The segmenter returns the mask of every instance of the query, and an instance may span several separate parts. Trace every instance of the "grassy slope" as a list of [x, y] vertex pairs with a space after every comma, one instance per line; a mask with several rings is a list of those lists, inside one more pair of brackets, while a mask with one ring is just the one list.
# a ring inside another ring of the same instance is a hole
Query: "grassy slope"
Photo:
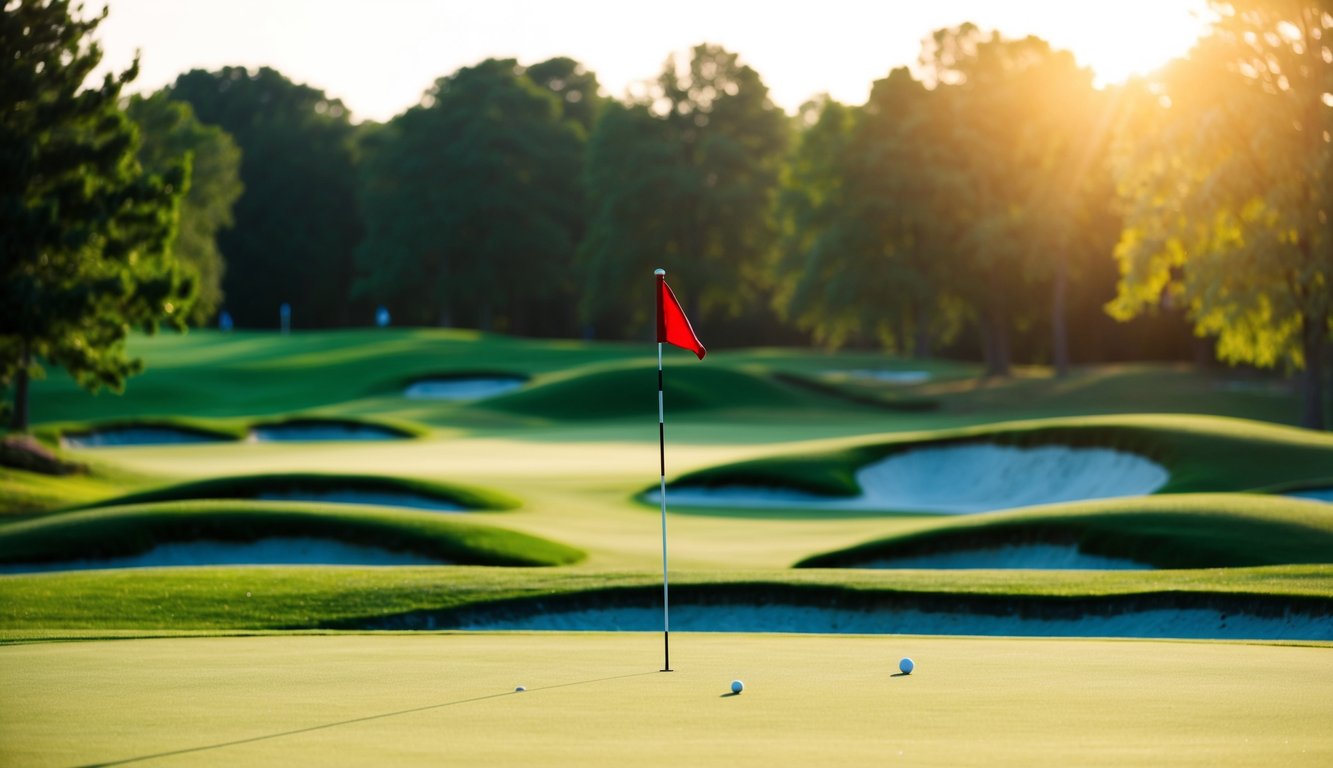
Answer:
[[[651, 601], [660, 597], [660, 574], [558, 569], [402, 566], [391, 568], [357, 567], [239, 566], [48, 573], [0, 576], [0, 629], [5, 633], [43, 629], [279, 629], [366, 626], [390, 617], [424, 611], [449, 611], [533, 598], [595, 603], [618, 596]], [[1312, 565], [1262, 568], [1130, 572], [747, 570], [682, 572], [672, 575], [673, 596], [684, 601], [726, 596], [744, 601], [857, 604], [912, 595], [945, 600], [998, 600], [1014, 606], [1026, 600], [1076, 600], [1157, 594], [1185, 599], [1235, 596], [1269, 601], [1275, 607], [1313, 600], [1333, 607], [1333, 566]]]
[[1277, 497], [1236, 494], [1191, 494], [1076, 503], [990, 514], [928, 519], [911, 531], [807, 559], [801, 567], [851, 567], [878, 559], [1016, 543], [1045, 542], [1077, 545], [1081, 551], [1102, 556], [1127, 558], [1162, 568], [1209, 568], [1302, 563], [1333, 563], [1333, 507], [1325, 503]]
[[203, 539], [245, 542], [276, 536], [310, 536], [415, 553], [456, 563], [503, 565], [553, 565], [577, 562], [584, 553], [569, 546], [504, 529], [462, 521], [453, 516], [430, 512], [355, 505], [322, 505], [298, 502], [190, 500], [94, 509], [63, 513], [0, 527], [0, 563], [41, 562], [140, 554], [159, 544]]
[[[586, 375], [617, 377], [637, 368], [645, 373], [651, 410], [655, 361], [651, 345], [525, 340], [449, 330], [396, 329], [292, 334], [192, 332], [188, 335], [132, 336], [130, 351], [145, 358], [147, 370], [132, 380], [124, 396], [88, 396], [60, 371], [34, 385], [32, 406], [34, 423], [183, 415], [214, 419], [307, 412], [347, 416], [374, 414], [435, 425], [462, 423], [481, 428], [514, 426], [517, 422], [493, 416], [494, 411], [438, 402], [406, 400], [399, 395], [407, 381], [427, 375], [473, 371], [504, 372], [533, 377], [534, 390]], [[939, 400], [941, 412], [904, 415], [847, 403], [848, 411], [889, 424], [899, 423], [917, 429], [1009, 419], [1115, 412], [1164, 412], [1224, 414], [1294, 424], [1298, 404], [1291, 392], [1266, 388], [1231, 389], [1238, 374], [1156, 366], [1113, 366], [1080, 371], [1068, 379], [1055, 379], [1039, 369], [1020, 369], [1012, 380], [979, 381], [976, 367], [943, 361], [900, 361], [880, 355], [759, 349], [715, 352], [703, 363], [668, 354], [667, 387], [696, 376], [764, 377], [774, 372], [831, 380], [859, 398], [867, 392], [840, 381], [838, 371], [872, 368], [926, 369], [937, 378], [929, 383], [907, 388], [884, 384], [892, 396]], [[753, 387], [809, 405], [833, 400], [815, 393], [762, 381]], [[596, 407], [596, 388], [570, 390], [572, 410]], [[689, 386], [679, 390], [688, 403]]]
[[1126, 416], [1097, 416], [1010, 423], [932, 432], [915, 432], [845, 441], [843, 446], [820, 452], [807, 451], [688, 473], [676, 479], [674, 485], [749, 485], [791, 487], [846, 497], [860, 492], [853, 478], [857, 469], [891, 454], [926, 445], [984, 442], [1018, 446], [1055, 445], [1110, 448], [1141, 454], [1164, 465], [1172, 476], [1162, 493], [1201, 491], [1236, 491], [1327, 477], [1333, 462], [1333, 436], [1244, 420], [1209, 417], [1165, 415], [1134, 415]]
[[222, 477], [188, 483], [176, 484], [105, 500], [87, 506], [111, 506], [191, 499], [248, 499], [265, 492], [290, 492], [298, 490], [314, 492], [355, 490], [364, 492], [410, 494], [456, 504], [472, 510], [513, 510], [522, 504], [518, 499], [491, 489], [426, 481], [417, 479], [347, 474], [277, 473], [263, 475]]
[[[660, 638], [633, 634], [435, 634], [161, 639], [0, 647], [0, 763], [39, 766], [99, 764], [162, 755], [154, 764], [225, 765], [349, 765], [638, 766], [723, 765], [741, 768], [784, 765], [1115, 766], [1327, 766], [1333, 759], [1333, 665], [1327, 648], [1199, 643], [1076, 641], [909, 637], [812, 637], [692, 634], [673, 636], [671, 674], [660, 673]], [[891, 677], [900, 656], [914, 657], [918, 671], [909, 677]], [[741, 696], [726, 696], [732, 678], [748, 686]]]

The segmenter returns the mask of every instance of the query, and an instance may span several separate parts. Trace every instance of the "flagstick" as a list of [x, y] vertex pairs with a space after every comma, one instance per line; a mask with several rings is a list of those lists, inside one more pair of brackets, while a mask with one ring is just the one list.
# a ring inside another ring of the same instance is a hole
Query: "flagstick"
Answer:
[[662, 342], [658, 341], [658, 351], [659, 450], [660, 462], [660, 490], [663, 564], [664, 626], [664, 668], [660, 671], [671, 672], [669, 661], [669, 605], [667, 553], [666, 504], [665, 469], [664, 426], [662, 347]]

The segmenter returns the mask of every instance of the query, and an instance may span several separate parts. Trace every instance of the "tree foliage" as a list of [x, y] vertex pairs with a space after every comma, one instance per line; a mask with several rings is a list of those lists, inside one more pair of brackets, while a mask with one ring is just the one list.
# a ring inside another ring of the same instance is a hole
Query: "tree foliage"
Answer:
[[959, 226], [954, 203], [961, 180], [947, 160], [950, 151], [948, 126], [941, 124], [940, 100], [902, 68], [875, 84], [866, 106], [852, 109], [831, 101], [812, 105], [807, 117], [814, 123], [803, 131], [789, 167], [782, 194], [783, 246], [777, 269], [779, 307], [820, 341], [835, 347], [848, 341], [877, 342], [890, 349], [925, 353], [933, 339], [948, 339], [956, 329], [957, 304], [945, 276], [949, 253]]
[[319, 326], [345, 325], [370, 313], [349, 303], [354, 272], [353, 251], [362, 234], [352, 150], [353, 130], [344, 106], [315, 88], [294, 83], [267, 66], [254, 72], [235, 66], [212, 72], [194, 70], [181, 75], [167, 91], [170, 98], [189, 103], [200, 122], [220, 127], [234, 138], [242, 151], [241, 178], [245, 191], [234, 208], [235, 226], [218, 234], [217, 242], [228, 267], [222, 282], [228, 310], [239, 326], [276, 327], [280, 304], [291, 304], [296, 325]]
[[423, 102], [366, 139], [362, 179], [369, 234], [357, 252], [362, 275], [357, 290], [413, 322], [469, 325], [489, 329], [550, 334], [572, 331], [571, 313], [558, 317], [558, 304], [569, 304], [569, 270], [583, 225], [579, 176], [584, 141], [581, 126], [562, 110], [566, 101], [529, 79], [515, 61], [490, 59], [438, 80]]
[[[622, 308], [626, 296], [637, 295], [655, 266], [670, 265], [689, 274], [688, 313], [704, 320], [735, 314], [757, 299], [756, 288], [767, 283], [762, 272], [777, 241], [772, 210], [789, 131], [788, 118], [773, 104], [759, 75], [730, 52], [714, 45], [699, 45], [683, 65], [670, 57], [656, 82], [631, 105], [610, 109], [593, 134], [585, 171], [590, 207], [589, 233], [579, 252], [580, 274], [598, 291], [585, 293], [582, 309], [584, 322], [625, 331], [645, 327], [647, 302], [632, 302], [632, 308]], [[627, 326], [615, 317], [630, 313]]]
[[28, 378], [41, 372], [39, 360], [65, 369], [90, 391], [105, 386], [118, 391], [141, 364], [127, 356], [124, 342], [132, 325], [154, 330], [162, 321], [179, 326], [188, 311], [194, 285], [182, 275], [168, 251], [187, 174], [178, 166], [158, 175], [144, 174], [135, 158], [139, 140], [134, 125], [118, 106], [121, 89], [137, 75], [137, 63], [121, 74], [108, 74], [93, 88], [83, 85], [102, 57], [99, 46], [89, 38], [106, 15], [77, 19], [63, 0], [21, 0], [0, 6], [0, 210], [0, 379], [15, 383], [14, 429], [26, 429]]
[[217, 245], [218, 232], [233, 226], [233, 206], [242, 193], [240, 177], [240, 150], [230, 136], [220, 128], [199, 123], [188, 103], [171, 100], [164, 90], [147, 97], [132, 96], [126, 110], [138, 127], [141, 139], [138, 158], [145, 170], [152, 173], [165, 173], [174, 166], [184, 163], [189, 173], [188, 189], [181, 202], [178, 230], [170, 249], [182, 265], [195, 271], [199, 295], [187, 318], [194, 325], [206, 324], [216, 313], [223, 301], [222, 284], [224, 261]]
[[1305, 370], [1304, 424], [1323, 426], [1321, 367], [1333, 321], [1330, 309], [1333, 272], [1333, 227], [1329, 223], [1333, 117], [1333, 17], [1325, 3], [1235, 0], [1222, 6], [1218, 27], [1185, 58], [1130, 92], [1119, 130], [1116, 169], [1120, 195], [1127, 211], [1125, 228], [1116, 251], [1123, 272], [1119, 294], [1110, 310], [1126, 318], [1167, 302], [1185, 305], [1200, 335], [1215, 335], [1221, 359], [1266, 367], [1282, 365]]

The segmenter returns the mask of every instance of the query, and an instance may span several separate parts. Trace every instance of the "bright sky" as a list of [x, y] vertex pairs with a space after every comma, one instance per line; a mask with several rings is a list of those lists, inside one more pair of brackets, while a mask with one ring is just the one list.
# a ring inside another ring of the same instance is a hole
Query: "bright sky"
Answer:
[[269, 66], [344, 101], [357, 119], [385, 120], [415, 104], [435, 79], [488, 57], [512, 57], [527, 65], [562, 54], [580, 61], [595, 73], [609, 95], [622, 96], [630, 85], [654, 78], [668, 55], [704, 41], [723, 45], [759, 72], [776, 103], [790, 111], [822, 91], [847, 104], [864, 104], [872, 83], [897, 66], [915, 64], [922, 40], [934, 30], [970, 21], [1013, 37], [1034, 34], [1071, 52], [1105, 84], [1150, 71], [1187, 51], [1206, 25], [1206, 0], [806, 0], [675, 0], [669, 3], [618, 0], [86, 0], [91, 9], [110, 3], [110, 14], [99, 30], [107, 65], [122, 69], [141, 49], [141, 73], [134, 90], [155, 90], [191, 68], [216, 69], [226, 65]]

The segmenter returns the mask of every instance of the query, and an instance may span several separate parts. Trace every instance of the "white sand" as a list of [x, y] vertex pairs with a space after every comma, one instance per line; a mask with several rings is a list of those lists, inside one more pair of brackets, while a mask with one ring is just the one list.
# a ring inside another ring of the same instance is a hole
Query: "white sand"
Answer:
[[310, 491], [266, 492], [258, 494], [253, 498], [261, 500], [294, 501], [305, 501], [344, 504], [357, 504], [404, 507], [437, 511], [460, 512], [468, 511], [466, 507], [447, 501], [409, 493], [376, 492], [353, 490], [326, 491]]
[[326, 424], [296, 424], [286, 425], [281, 424], [251, 428], [249, 440], [255, 442], [307, 442], [330, 441], [370, 441], [403, 439], [403, 435], [376, 426], [364, 425]]
[[899, 371], [864, 369], [859, 369], [839, 372], [853, 378], [870, 379], [881, 382], [904, 385], [918, 384], [929, 381], [932, 377], [928, 371], [913, 370]]
[[128, 428], [103, 430], [89, 433], [64, 435], [61, 438], [62, 447], [70, 448], [85, 448], [218, 442], [227, 439], [222, 437], [164, 427], [134, 427]]
[[[1229, 613], [1208, 609], [1134, 611], [1111, 615], [1087, 615], [1077, 618], [1043, 619], [956, 612], [928, 612], [915, 609], [868, 611], [784, 605], [756, 606], [715, 606], [671, 605], [671, 631], [892, 634], [1088, 637], [1141, 637], [1148, 638], [1333, 640], [1333, 618], [1294, 613], [1271, 617]], [[645, 607], [554, 612], [510, 619], [479, 620], [457, 628], [473, 630], [638, 631], [662, 631], [662, 609]]]
[[350, 544], [335, 540], [304, 537], [270, 537], [256, 542], [244, 543], [209, 540], [163, 544], [138, 555], [101, 559], [90, 559], [48, 563], [0, 564], [0, 573], [19, 573], [51, 571], [174, 566], [280, 564], [363, 565], [440, 565], [448, 562], [426, 557], [418, 554]]
[[1333, 487], [1321, 488], [1305, 489], [1288, 492], [1282, 495], [1329, 502], [1333, 503]]
[[409, 399], [469, 400], [486, 398], [512, 391], [524, 386], [525, 380], [514, 377], [468, 377], [470, 378], [428, 379], [413, 383], [404, 391], [404, 396]]
[[[860, 469], [855, 475], [863, 494], [852, 498], [824, 497], [786, 489], [739, 487], [669, 489], [667, 496], [668, 506], [811, 508], [834, 510], [920, 511], [946, 513], [971, 513], [1070, 501], [1152, 494], [1169, 480], [1169, 473], [1158, 464], [1135, 454], [1107, 449], [1054, 446], [1022, 448], [990, 444], [964, 444], [922, 448], [896, 454]], [[651, 491], [646, 496], [656, 504], [659, 492]]]
[[1108, 557], [1084, 553], [1074, 545], [1034, 544], [962, 549], [921, 555], [873, 560], [853, 567], [884, 569], [983, 569], [1152, 570], [1153, 566], [1129, 559]]

